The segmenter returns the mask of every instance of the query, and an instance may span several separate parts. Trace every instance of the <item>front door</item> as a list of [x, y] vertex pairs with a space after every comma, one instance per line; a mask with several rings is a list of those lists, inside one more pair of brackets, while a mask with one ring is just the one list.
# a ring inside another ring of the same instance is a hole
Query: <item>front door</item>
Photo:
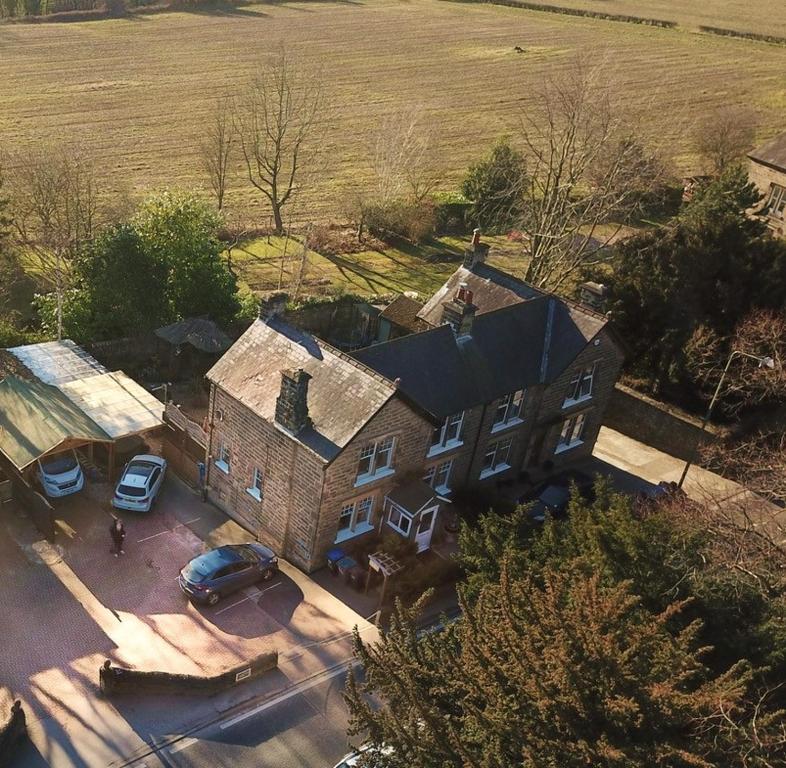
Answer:
[[418, 553], [419, 553], [429, 548], [439, 508], [437, 505], [421, 512], [415, 535], [415, 539]]

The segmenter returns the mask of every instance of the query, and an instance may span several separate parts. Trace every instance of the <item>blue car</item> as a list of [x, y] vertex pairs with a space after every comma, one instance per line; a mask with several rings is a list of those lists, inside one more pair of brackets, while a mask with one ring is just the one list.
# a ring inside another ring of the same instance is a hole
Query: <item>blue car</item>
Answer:
[[273, 551], [261, 544], [255, 542], [250, 544], [236, 545], [227, 545], [214, 549], [191, 560], [180, 572], [178, 581], [181, 589], [192, 601], [213, 606], [224, 596], [260, 581], [267, 581], [273, 578], [278, 571], [278, 559]]

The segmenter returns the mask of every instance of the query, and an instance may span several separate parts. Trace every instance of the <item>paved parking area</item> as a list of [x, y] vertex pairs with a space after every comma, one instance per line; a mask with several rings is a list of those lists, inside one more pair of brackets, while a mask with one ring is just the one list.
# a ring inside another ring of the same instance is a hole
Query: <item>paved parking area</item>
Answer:
[[[109, 528], [113, 518], [108, 484], [89, 484], [84, 492], [55, 502], [58, 532], [54, 546], [42, 540], [27, 518], [6, 508], [0, 518], [0, 603], [4, 610], [0, 706], [7, 706], [15, 696], [23, 698], [44, 765], [106, 765], [138, 748], [150, 733], [167, 732], [166, 719], [188, 717], [188, 710], [154, 708], [157, 719], [142, 709], [102, 699], [97, 692], [98, 668], [105, 658], [139, 669], [162, 669], [175, 672], [213, 674], [250, 657], [273, 650], [279, 651], [279, 685], [301, 678], [348, 657], [352, 628], [358, 623], [364, 633], [377, 630], [295, 568], [283, 562], [276, 578], [227, 597], [215, 607], [196, 607], [189, 602], [176, 583], [179, 570], [190, 558], [215, 545], [249, 541], [252, 537], [174, 477], [168, 477], [153, 513], [122, 513], [127, 533], [124, 556], [112, 556]], [[89, 746], [90, 761], [78, 755]]]

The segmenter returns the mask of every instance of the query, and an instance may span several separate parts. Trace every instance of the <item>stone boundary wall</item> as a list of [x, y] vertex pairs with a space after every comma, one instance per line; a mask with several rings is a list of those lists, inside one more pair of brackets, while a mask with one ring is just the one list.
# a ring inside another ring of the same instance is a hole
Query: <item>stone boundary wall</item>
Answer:
[[276, 668], [278, 664], [278, 652], [274, 651], [260, 655], [249, 661], [233, 667], [218, 675], [208, 676], [177, 674], [159, 671], [144, 671], [114, 666], [107, 660], [99, 670], [99, 682], [101, 691], [107, 695], [128, 693], [201, 694], [211, 694], [256, 678]]
[[695, 449], [700, 439], [704, 443], [725, 437], [726, 430], [710, 424], [703, 436], [701, 432], [701, 420], [678, 409], [660, 402], [621, 384], [617, 384], [612, 393], [603, 418], [603, 425], [675, 457], [685, 460], [695, 459]]

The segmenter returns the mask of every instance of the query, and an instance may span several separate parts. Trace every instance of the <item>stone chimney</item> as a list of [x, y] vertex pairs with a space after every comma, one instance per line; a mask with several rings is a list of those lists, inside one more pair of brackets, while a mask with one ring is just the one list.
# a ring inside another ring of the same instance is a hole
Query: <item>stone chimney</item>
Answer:
[[472, 240], [469, 247], [465, 251], [463, 266], [467, 269], [471, 269], [477, 264], [485, 262], [490, 248], [490, 246], [481, 242], [480, 238], [481, 230], [477, 228], [473, 230]]
[[454, 296], [451, 300], [442, 303], [442, 324], [447, 324], [451, 326], [457, 338], [470, 336], [473, 323], [477, 308], [472, 302], [473, 294], [466, 283], [461, 283]]
[[608, 300], [608, 287], [603, 284], [588, 281], [580, 284], [578, 288], [578, 297], [580, 302], [585, 305], [600, 312], [605, 312]]
[[285, 310], [289, 298], [287, 293], [282, 292], [277, 292], [260, 301], [258, 314], [259, 318], [266, 321], [283, 314]]
[[310, 425], [311, 421], [308, 415], [308, 408], [307, 397], [309, 380], [313, 377], [302, 369], [280, 371], [282, 376], [280, 393], [276, 401], [275, 420], [291, 433], [297, 434], [305, 427]]

